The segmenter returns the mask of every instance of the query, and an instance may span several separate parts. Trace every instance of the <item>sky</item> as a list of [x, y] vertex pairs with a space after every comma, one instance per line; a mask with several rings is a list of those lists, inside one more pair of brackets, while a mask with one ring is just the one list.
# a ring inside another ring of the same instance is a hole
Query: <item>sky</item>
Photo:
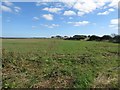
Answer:
[[57, 2], [55, 2], [52, 0], [51, 2], [47, 2], [47, 0], [43, 2], [13, 2], [5, 1], [7, 2], [2, 2], [1, 8], [0, 19], [2, 19], [2, 36], [5, 37], [49, 37], [59, 35], [64, 36], [83, 35], [98, 35], [100, 36], [105, 35], [109, 35], [114, 34], [112, 33], [118, 34], [118, 0], [70, 0], [68, 3], [66, 0], [62, 0]]

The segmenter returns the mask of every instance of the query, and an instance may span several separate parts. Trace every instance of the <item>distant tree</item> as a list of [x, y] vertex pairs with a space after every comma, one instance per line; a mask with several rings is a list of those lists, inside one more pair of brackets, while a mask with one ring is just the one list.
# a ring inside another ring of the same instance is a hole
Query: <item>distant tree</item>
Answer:
[[64, 38], [68, 38], [68, 36], [64, 36]]
[[101, 37], [95, 35], [91, 35], [93, 36], [89, 36], [91, 37], [87, 40], [90, 41], [100, 41], [101, 39]]
[[118, 43], [120, 43], [120, 35], [115, 35], [117, 36], [113, 37], [113, 42]]
[[73, 38], [74, 40], [78, 40], [87, 38], [87, 36], [83, 35], [74, 35]]
[[56, 38], [53, 36], [51, 36], [51, 38]]
[[64, 38], [62, 36], [58, 35], [57, 34], [56, 38], [60, 39]]
[[90, 35], [88, 35], [88, 38], [90, 38]]
[[101, 40], [112, 40], [112, 37], [109, 35], [105, 35], [101, 37]]
[[113, 37], [117, 36], [114, 32], [113, 34], [112, 32], [111, 37]]
[[73, 38], [75, 40], [79, 40], [80, 39], [80, 35], [74, 35]]

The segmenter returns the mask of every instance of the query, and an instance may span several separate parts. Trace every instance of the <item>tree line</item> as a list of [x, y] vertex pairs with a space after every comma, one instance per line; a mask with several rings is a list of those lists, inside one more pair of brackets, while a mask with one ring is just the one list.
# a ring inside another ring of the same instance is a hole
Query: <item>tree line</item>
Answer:
[[54, 38], [66, 40], [80, 40], [93, 41], [107, 41], [116, 43], [120, 43], [120, 35], [113, 34], [111, 35], [104, 35], [100, 37], [101, 36], [93, 35], [87, 35], [89, 36], [85, 35], [75, 35], [72, 37], [64, 36], [64, 37], [59, 35], [50, 37], [53, 38]]

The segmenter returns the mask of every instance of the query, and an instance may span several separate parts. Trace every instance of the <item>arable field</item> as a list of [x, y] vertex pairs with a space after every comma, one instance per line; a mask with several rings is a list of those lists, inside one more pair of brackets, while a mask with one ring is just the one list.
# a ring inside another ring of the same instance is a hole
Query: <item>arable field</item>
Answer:
[[58, 40], [60, 39], [3, 39], [2, 56], [2, 68], [3, 77], [2, 82], [3, 80], [3, 88], [92, 88], [96, 87], [105, 88], [117, 88], [118, 86], [118, 55], [120, 55], [118, 51], [118, 44], [106, 42], [84, 41]]

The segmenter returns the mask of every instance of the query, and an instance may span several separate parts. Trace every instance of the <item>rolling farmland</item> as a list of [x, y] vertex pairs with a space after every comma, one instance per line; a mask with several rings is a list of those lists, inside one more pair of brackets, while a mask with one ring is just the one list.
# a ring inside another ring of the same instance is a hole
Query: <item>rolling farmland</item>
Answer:
[[117, 88], [118, 86], [118, 55], [120, 55], [118, 51], [118, 44], [114, 43], [106, 42], [84, 41], [61, 40], [59, 40], [61, 39], [3, 39], [2, 52], [2, 62], [3, 84], [3, 88], [95, 88], [99, 87], [102, 88]]

